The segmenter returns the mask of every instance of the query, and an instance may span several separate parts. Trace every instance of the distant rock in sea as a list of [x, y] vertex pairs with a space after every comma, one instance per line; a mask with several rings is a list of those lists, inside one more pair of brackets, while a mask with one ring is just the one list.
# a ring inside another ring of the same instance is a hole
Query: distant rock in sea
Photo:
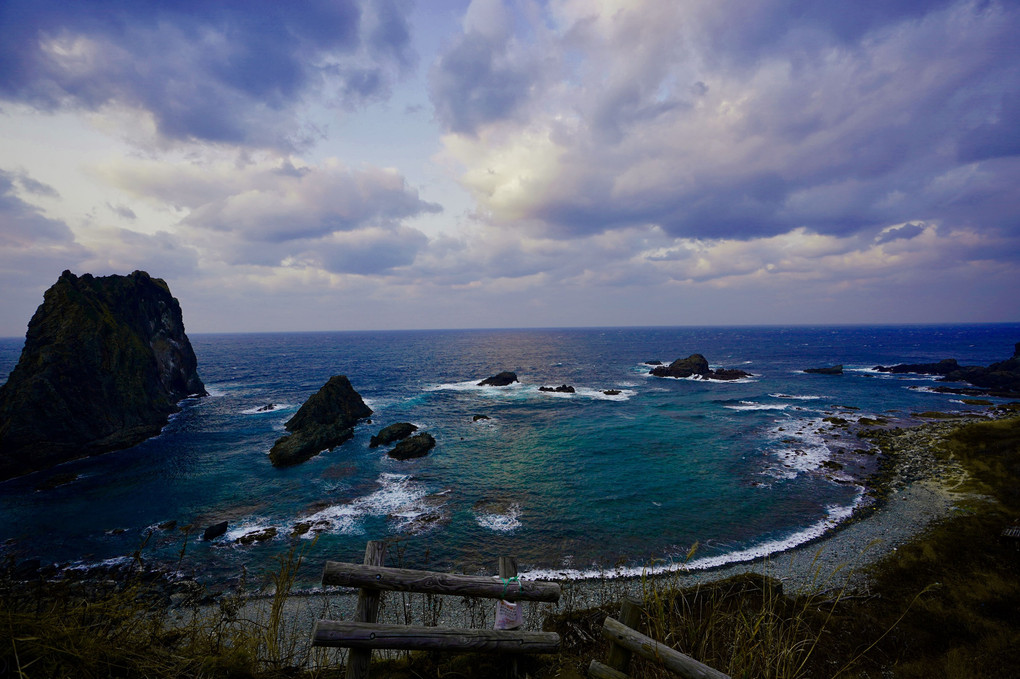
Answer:
[[688, 378], [729, 381], [748, 377], [752, 375], [740, 369], [727, 369], [711, 370], [706, 358], [700, 354], [694, 354], [684, 359], [677, 359], [668, 366], [659, 365], [651, 369], [650, 374], [659, 377]]
[[544, 392], [567, 393], [571, 394], [575, 393], [575, 387], [568, 385], [564, 384], [557, 387], [543, 386], [539, 387], [539, 390]]
[[507, 386], [515, 382], [518, 382], [518, 378], [516, 372], [504, 371], [485, 379], [478, 383], [479, 386]]
[[983, 393], [994, 396], [1013, 398], [1020, 396], [1020, 341], [1014, 346], [1014, 353], [1011, 358], [986, 366], [959, 366], [957, 359], [944, 359], [936, 363], [920, 364], [904, 364], [888, 367], [875, 365], [875, 370], [895, 374], [910, 373], [942, 376], [940, 382], [965, 382], [978, 387], [981, 391], [958, 389], [950, 387], [939, 387], [936, 391], [977, 395]]
[[811, 374], [838, 375], [843, 375], [843, 365], [840, 364], [829, 367], [811, 368], [804, 369], [803, 372]]
[[330, 378], [320, 390], [309, 398], [284, 426], [291, 433], [278, 439], [270, 451], [269, 456], [273, 465], [279, 467], [298, 464], [324, 451], [335, 447], [353, 437], [353, 428], [358, 420], [370, 416], [373, 412], [354, 389], [347, 376], [337, 375]]
[[406, 438], [415, 432], [419, 427], [410, 423], [403, 422], [393, 424], [383, 428], [378, 434], [371, 437], [369, 444], [369, 448], [374, 448], [380, 445], [388, 445], [392, 443]]
[[184, 330], [180, 305], [164, 281], [139, 270], [127, 276], [94, 277], [65, 271], [44, 295], [44, 300], [31, 319], [19, 362], [4, 385], [0, 386], [0, 480], [43, 469], [69, 460], [133, 446], [159, 433], [172, 413], [179, 411], [178, 401], [190, 396], [206, 396], [205, 388], [197, 373], [197, 359]]

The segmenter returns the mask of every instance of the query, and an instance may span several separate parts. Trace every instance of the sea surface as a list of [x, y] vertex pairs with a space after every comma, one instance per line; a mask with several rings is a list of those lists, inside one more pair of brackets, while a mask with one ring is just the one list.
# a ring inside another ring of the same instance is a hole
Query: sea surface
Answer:
[[[492, 573], [498, 555], [516, 555], [522, 571], [536, 576], [581, 577], [632, 575], [681, 563], [700, 569], [773, 554], [821, 536], [868, 502], [862, 482], [876, 462], [823, 417], [902, 417], [921, 411], [974, 411], [957, 396], [934, 393], [932, 377], [878, 373], [874, 366], [957, 358], [963, 365], [984, 365], [1011, 357], [1020, 324], [886, 327], [752, 327], [548, 329], [190, 335], [209, 397], [187, 400], [160, 435], [134, 447], [0, 483], [0, 544], [10, 558], [87, 565], [140, 553], [148, 562], [185, 566], [211, 582], [268, 570], [293, 547], [305, 553], [304, 584], [313, 585], [326, 559], [360, 562], [367, 539], [391, 539], [391, 561], [407, 566]], [[299, 406], [334, 374], [346, 374], [374, 413], [349, 442], [295, 467], [275, 469], [266, 454]], [[385, 448], [369, 448], [369, 438], [384, 426], [405, 420], [434, 435], [438, 445], [427, 457], [403, 462], [388, 458]], [[713, 367], [739, 368], [754, 375], [735, 383], [650, 377], [648, 361], [668, 361], [702, 352]], [[0, 339], [0, 376], [12, 370], [24, 341]], [[504, 370], [516, 371], [521, 383], [502, 388], [477, 386], [480, 380]], [[35, 487], [56, 471], [78, 473], [77, 481], [45, 491]], [[211, 542], [199, 539], [206, 525], [228, 520], [228, 534]], [[844, 364], [843, 376], [805, 374], [802, 369]], [[275, 527], [275, 538], [245, 545], [238, 538]], [[575, 386], [575, 394], [542, 393], [539, 386]], [[304, 522], [314, 528], [297, 537], [293, 529]]]

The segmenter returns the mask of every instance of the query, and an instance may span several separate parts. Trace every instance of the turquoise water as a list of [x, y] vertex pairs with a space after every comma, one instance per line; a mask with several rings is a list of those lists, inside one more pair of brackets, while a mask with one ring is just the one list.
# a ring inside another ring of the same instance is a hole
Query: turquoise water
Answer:
[[[705, 567], [762, 556], [816, 537], [845, 519], [863, 499], [860, 481], [873, 467], [873, 457], [854, 453], [852, 442], [834, 438], [821, 417], [835, 413], [850, 418], [932, 410], [968, 410], [958, 397], [927, 392], [929, 377], [876, 374], [872, 366], [956, 358], [963, 364], [983, 365], [1012, 356], [1020, 324], [979, 326], [784, 328], [650, 328], [374, 332], [191, 336], [209, 398], [187, 401], [160, 436], [127, 450], [69, 463], [59, 470], [80, 473], [78, 481], [49, 491], [35, 491], [44, 473], [0, 483], [0, 542], [17, 558], [90, 563], [130, 554], [144, 542], [145, 558], [172, 564], [185, 544], [184, 533], [155, 528], [169, 519], [201, 529], [221, 519], [231, 522], [228, 535], [214, 542], [187, 541], [185, 560], [211, 580], [268, 567], [293, 545], [304, 547], [316, 571], [325, 559], [359, 560], [367, 539], [398, 539], [405, 564], [469, 571], [490, 570], [497, 554], [516, 554], [524, 571], [582, 577], [604, 572], [627, 574], [683, 557], [698, 542], [693, 565]], [[350, 442], [294, 468], [274, 469], [266, 456], [287, 418], [333, 374], [346, 374], [375, 413]], [[434, 435], [438, 445], [427, 458], [398, 462], [367, 446], [370, 435], [397, 421], [410, 421]], [[697, 352], [704, 354], [712, 365], [749, 371], [754, 377], [734, 383], [651, 378], [645, 360], [669, 361]], [[505, 388], [477, 387], [476, 382], [501, 370], [515, 370], [522, 383]], [[0, 375], [9, 373], [21, 348], [20, 340], [0, 340]], [[243, 547], [238, 536], [275, 526], [277, 538]], [[840, 363], [846, 367], [842, 377], [804, 374], [801, 369]], [[317, 522], [317, 539], [290, 536], [299, 522]], [[578, 389], [574, 395], [542, 393], [538, 387], [567, 383]]]

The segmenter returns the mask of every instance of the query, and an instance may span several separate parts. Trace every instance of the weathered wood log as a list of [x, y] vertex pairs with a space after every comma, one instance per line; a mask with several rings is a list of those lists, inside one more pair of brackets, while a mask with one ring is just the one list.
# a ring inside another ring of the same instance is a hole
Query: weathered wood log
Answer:
[[602, 634], [608, 639], [662, 666], [686, 679], [730, 679], [728, 676], [698, 661], [652, 639], [624, 625], [611, 617], [607, 617], [604, 623]]
[[[355, 614], [355, 620], [364, 623], [376, 623], [380, 601], [380, 592], [376, 589], [360, 589]], [[368, 679], [371, 656], [371, 649], [350, 649], [346, 669], [346, 679]], [[364, 561], [365, 565], [372, 566], [381, 566], [384, 561], [386, 549], [385, 543], [381, 541], [369, 541], [366, 546]]]
[[560, 639], [557, 633], [510, 630], [494, 630], [396, 625], [321, 620], [316, 623], [312, 640], [313, 646], [340, 647], [361, 649], [431, 650], [453, 652], [491, 651], [513, 653], [556, 653], [559, 649]]
[[326, 562], [322, 581], [323, 585], [332, 585], [393, 591], [410, 591], [424, 593], [492, 598], [500, 598], [510, 601], [531, 601], [558, 602], [561, 593], [559, 584], [540, 581], [522, 581], [505, 586], [500, 580], [484, 576], [474, 576], [376, 566], [361, 565], [342, 562]]
[[[640, 621], [641, 611], [641, 603], [630, 597], [625, 597], [621, 603], [619, 618], [619, 622], [630, 628], [637, 630]], [[611, 642], [606, 664], [608, 667], [623, 673], [628, 672], [632, 652], [625, 647]]]
[[589, 676], [595, 679], [631, 679], [629, 675], [606, 665], [596, 660], [592, 660], [589, 666], [588, 671]]

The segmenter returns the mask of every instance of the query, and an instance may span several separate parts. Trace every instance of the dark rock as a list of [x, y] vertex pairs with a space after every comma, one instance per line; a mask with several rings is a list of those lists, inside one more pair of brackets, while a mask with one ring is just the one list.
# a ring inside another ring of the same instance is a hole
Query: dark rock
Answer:
[[169, 520], [158, 524], [157, 528], [161, 530], [168, 531], [176, 529], [177, 525], [177, 520]]
[[986, 367], [976, 366], [960, 366], [955, 359], [945, 359], [937, 363], [929, 364], [903, 364], [889, 367], [875, 366], [876, 371], [895, 373], [913, 373], [941, 376], [940, 382], [967, 382], [982, 391], [948, 388], [939, 388], [940, 391], [974, 396], [983, 394], [1010, 398], [1020, 394], [1020, 342], [1014, 346], [1014, 356], [1004, 361], [994, 363]]
[[262, 542], [274, 538], [277, 534], [277, 528], [271, 527], [266, 529], [247, 534], [237, 539], [236, 542], [240, 544], [249, 545], [255, 542]]
[[406, 438], [417, 431], [418, 427], [412, 424], [406, 423], [396, 423], [383, 428], [378, 434], [371, 437], [369, 447], [372, 448], [382, 445], [388, 445], [392, 443]]
[[663, 365], [661, 361], [657, 360], [651, 360], [643, 362], [647, 365], [656, 366], [658, 366]]
[[276, 404], [269, 404], [260, 407], [254, 412], [268, 412], [272, 411], [276, 408]]
[[227, 532], [228, 524], [227, 520], [208, 526], [203, 534], [203, 540], [212, 540], [223, 535]]
[[337, 375], [332, 377], [317, 393], [311, 396], [284, 426], [291, 433], [278, 439], [270, 451], [269, 456], [273, 465], [278, 467], [296, 464], [337, 446], [353, 437], [353, 428], [357, 421], [373, 413], [354, 389], [346, 376]]
[[715, 380], [732, 380], [746, 378], [752, 374], [736, 369], [721, 369], [714, 371], [710, 369], [707, 359], [701, 354], [693, 354], [685, 359], [677, 359], [668, 366], [659, 365], [651, 369], [650, 374], [660, 377], [687, 378], [691, 377]]
[[545, 386], [539, 387], [539, 390], [544, 392], [567, 393], [571, 394], [575, 393], [575, 387], [564, 384], [557, 387], [553, 387]]
[[843, 375], [843, 365], [840, 364], [829, 367], [811, 368], [804, 369], [803, 372], [811, 374], [838, 375]]
[[485, 379], [478, 383], [479, 386], [507, 386], [515, 382], [518, 382], [518, 378], [515, 372], [505, 371]]
[[621, 391], [616, 389], [607, 389], [609, 390], [605, 390], [602, 392], [606, 395], [613, 396], [618, 395], [622, 392]]
[[171, 414], [180, 410], [177, 403], [186, 397], [207, 395], [197, 372], [197, 360], [184, 330], [180, 306], [165, 282], [138, 270], [127, 276], [94, 277], [88, 274], [78, 277], [66, 270], [48, 291], [30, 322], [19, 362], [0, 389], [0, 479], [9, 478], [78, 458], [132, 446], [159, 433]]
[[475, 422], [492, 419], [488, 416], [483, 414], [477, 414], [473, 416], [472, 421]]
[[420, 433], [403, 440], [398, 443], [387, 455], [398, 460], [404, 460], [426, 456], [435, 445], [435, 440], [433, 436], [427, 433]]

